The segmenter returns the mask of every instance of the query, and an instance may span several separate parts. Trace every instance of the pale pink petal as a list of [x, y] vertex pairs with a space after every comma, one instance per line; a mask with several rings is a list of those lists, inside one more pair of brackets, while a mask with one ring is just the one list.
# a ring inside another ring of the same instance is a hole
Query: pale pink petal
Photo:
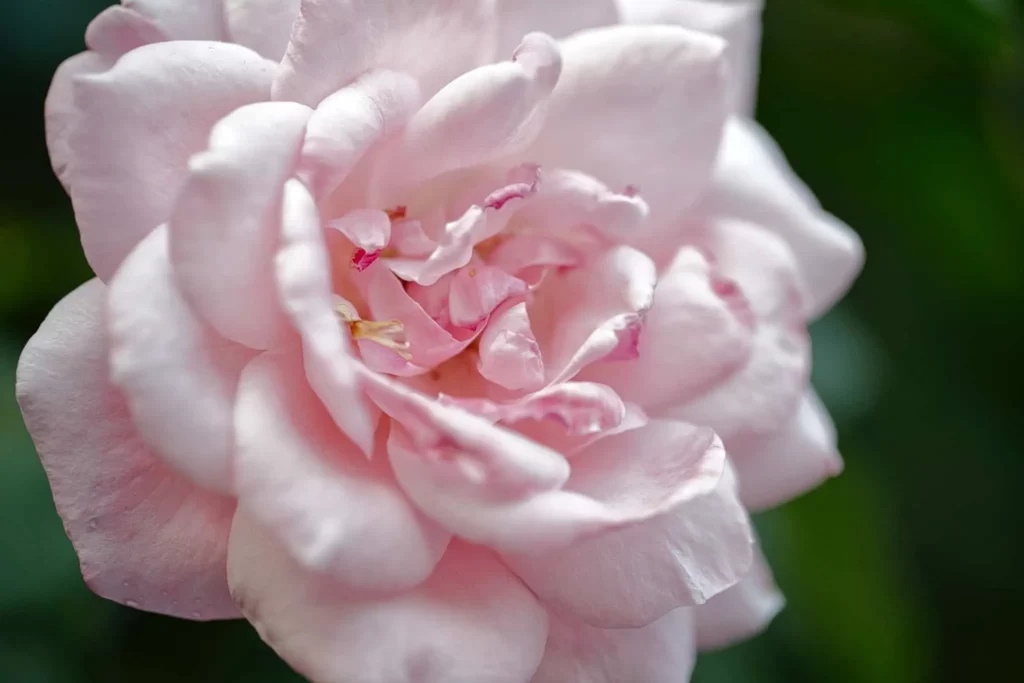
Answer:
[[512, 391], [528, 391], [538, 389], [545, 384], [544, 364], [539, 345], [532, 331], [525, 301], [500, 311], [490, 320], [479, 341], [479, 355], [478, 370], [482, 376], [492, 382]]
[[620, 246], [606, 250], [585, 266], [565, 273], [549, 275], [530, 310], [530, 315], [541, 346], [549, 383], [555, 383], [572, 378], [584, 367], [616, 352], [623, 342], [633, 340], [631, 330], [652, 306], [657, 278], [654, 264], [644, 253], [630, 247]]
[[719, 275], [696, 249], [685, 248], [679, 251], [672, 263], [659, 279], [652, 308], [645, 317], [639, 339], [638, 356], [633, 362], [606, 362], [592, 365], [582, 371], [580, 378], [610, 384], [626, 399], [649, 410], [694, 399], [703, 391], [721, 382], [744, 365], [750, 356], [754, 334], [753, 313], [737, 286]]
[[110, 283], [107, 313], [112, 381], [123, 391], [133, 419], [143, 439], [172, 466], [204, 486], [224, 493], [232, 493], [233, 409], [238, 376], [253, 351], [224, 339], [192, 312], [175, 283], [169, 258], [168, 234], [163, 225], [149, 234], [131, 253]]
[[785, 606], [785, 599], [775, 584], [770, 569], [761, 552], [757, 550], [749, 574], [736, 585], [693, 610], [697, 628], [697, 644], [701, 650], [712, 650], [728, 646], [751, 637], [763, 630]]
[[193, 157], [189, 163], [190, 175], [176, 204], [169, 227], [171, 255], [177, 281], [193, 307], [226, 338], [256, 349], [273, 348], [291, 331], [277, 298], [273, 270], [281, 233], [281, 204], [284, 182], [292, 176], [311, 109], [294, 103], [266, 102], [241, 107], [220, 121], [212, 131], [208, 150]]
[[207, 40], [222, 41], [227, 39], [224, 20], [223, 0], [122, 0], [122, 4], [127, 8], [135, 11], [151, 20], [157, 26], [172, 40]]
[[238, 494], [240, 505], [278, 538], [304, 569], [330, 576], [355, 590], [395, 591], [413, 587], [427, 578], [443, 554], [451, 536], [419, 512], [398, 488], [381, 444], [380, 453], [370, 462], [338, 429], [305, 380], [300, 357], [266, 353], [251, 362], [241, 376], [236, 413]]
[[676, 609], [650, 625], [633, 629], [598, 629], [569, 617], [550, 615], [548, 639], [543, 660], [531, 683], [624, 683], [634, 681], [646, 683], [687, 683], [697, 657], [694, 639], [695, 628], [693, 610]]
[[282, 206], [282, 229], [281, 248], [276, 257], [276, 274], [280, 300], [302, 338], [303, 352], [307, 379], [339, 427], [367, 455], [372, 453], [377, 414], [367, 405], [354, 364], [351, 341], [334, 309], [330, 265], [324, 236], [315, 202], [309, 191], [300, 181], [293, 179], [285, 184]]
[[524, 35], [531, 32], [540, 31], [559, 38], [584, 29], [613, 25], [620, 22], [615, 0], [497, 0], [499, 15], [499, 54], [504, 54], [514, 49]]
[[342, 233], [356, 248], [351, 261], [352, 266], [359, 272], [365, 270], [376, 261], [391, 239], [391, 220], [385, 212], [377, 209], [357, 209], [346, 214], [340, 218], [329, 222], [328, 226]]
[[226, 24], [231, 41], [245, 46], [274, 61], [278, 61], [283, 57], [290, 38], [292, 26], [298, 14], [300, 0], [223, 0]]
[[578, 252], [561, 242], [537, 234], [516, 234], [500, 242], [486, 257], [489, 263], [514, 275], [520, 275], [528, 269], [555, 267], [576, 267], [584, 260]]
[[139, 13], [121, 6], [115, 5], [106, 9], [94, 18], [87, 27], [85, 37], [86, 44], [89, 49], [108, 59], [112, 62], [124, 54], [140, 46], [169, 40], [168, 36], [152, 21]]
[[764, 0], [619, 0], [623, 22], [633, 24], [673, 24], [720, 36], [728, 42], [725, 56], [730, 72], [729, 84], [732, 109], [743, 115], [752, 116], [756, 97], [761, 33], [761, 12]]
[[228, 565], [229, 582], [238, 606], [268, 644], [298, 672], [317, 683], [528, 683], [541, 659], [547, 634], [547, 617], [543, 608], [522, 584], [487, 550], [455, 542], [427, 581], [413, 590], [391, 595], [370, 595], [346, 590], [342, 584], [300, 568], [274, 538], [243, 513], [238, 515], [231, 531]]
[[103, 328], [105, 285], [94, 279], [74, 291], [56, 306], [23, 352], [18, 368], [17, 391], [19, 404], [50, 481], [55, 503], [78, 555], [86, 583], [101, 596], [145, 610], [191, 619], [219, 619], [239, 616], [228, 592], [225, 573], [227, 534], [235, 502], [204, 491], [173, 472], [149, 452], [136, 433], [122, 395], [109, 383], [106, 334]]
[[[636, 187], [659, 221], [645, 224], [653, 231], [694, 202], [709, 182], [726, 114], [726, 75], [723, 64], [723, 40], [672, 26], [621, 26], [582, 32], [562, 41], [563, 73], [550, 100], [546, 126], [525, 157], [544, 166], [570, 168], [585, 172], [613, 188]], [[635, 235], [635, 241], [647, 235]]]
[[326, 96], [350, 83], [369, 69], [380, 68], [406, 73], [417, 79], [427, 97], [465, 71], [490, 61], [494, 54], [496, 25], [493, 3], [467, 0], [302, 0], [289, 45], [274, 87], [274, 99], [292, 100], [315, 106]]
[[504, 270], [485, 264], [467, 266], [457, 271], [451, 281], [449, 293], [449, 318], [452, 325], [459, 327], [475, 327], [486, 321], [494, 310], [511, 297], [519, 297], [527, 292], [526, 284], [520, 280], [507, 274]]
[[712, 427], [730, 448], [748, 439], [757, 439], [776, 433], [794, 413], [809, 381], [810, 363], [810, 342], [806, 327], [801, 283], [791, 252], [781, 239], [755, 226], [732, 221], [718, 221], [702, 245], [711, 255], [720, 273], [736, 284], [749, 303], [757, 319], [750, 356], [744, 366], [701, 396], [683, 405], [658, 413]]
[[508, 61], [483, 66], [468, 72], [445, 86], [412, 117], [400, 141], [389, 149], [387, 157], [380, 162], [380, 170], [389, 188], [403, 188], [449, 171], [479, 166], [518, 153], [531, 143], [543, 124], [547, 100], [558, 80], [561, 69], [561, 57], [557, 44], [547, 34], [528, 34]]
[[64, 186], [68, 189], [68, 166], [73, 155], [69, 145], [68, 139], [74, 124], [81, 115], [74, 99], [73, 90], [73, 81], [77, 76], [100, 73], [110, 68], [114, 61], [92, 52], [84, 52], [73, 56], [64, 61], [55, 72], [45, 103], [45, 116], [46, 142], [53, 171]]
[[793, 172], [779, 148], [763, 129], [751, 120], [734, 118], [728, 123], [716, 169], [711, 204], [714, 215], [735, 218], [754, 223], [782, 237], [793, 251], [808, 291], [808, 315], [813, 318], [828, 310], [847, 290], [863, 266], [864, 248], [858, 236], [837, 218], [824, 211], [809, 189]]
[[835, 428], [826, 410], [813, 392], [808, 392], [803, 398], [794, 414], [777, 433], [767, 437], [740, 441], [730, 450], [740, 483], [741, 499], [748, 508], [756, 511], [777, 506], [815, 487], [825, 480], [843, 472], [843, 462], [837, 450]]
[[317, 199], [326, 198], [353, 170], [375, 143], [398, 133], [421, 103], [418, 83], [408, 75], [384, 70], [374, 70], [362, 75], [350, 85], [330, 95], [318, 105], [309, 123], [302, 154], [302, 166]]
[[436, 245], [427, 235], [421, 222], [417, 220], [398, 220], [392, 223], [392, 245], [400, 255], [411, 257], [428, 257]]
[[510, 424], [528, 420], [538, 421], [552, 420], [558, 424], [570, 435], [591, 435], [615, 429], [622, 423], [626, 415], [626, 407], [615, 391], [605, 385], [583, 382], [564, 382], [543, 389], [513, 401], [497, 402], [481, 398], [454, 398], [444, 395], [438, 398], [447, 405], [453, 405], [478, 415], [492, 422], [502, 422]]
[[245, 48], [231, 44], [184, 41], [145, 45], [124, 55], [109, 71], [77, 77], [74, 83], [74, 105], [79, 114], [67, 135], [68, 163], [64, 177], [71, 194], [87, 258], [97, 275], [107, 281], [130, 250], [150, 231], [169, 219], [174, 202], [188, 177], [188, 158], [205, 148], [212, 125], [238, 107], [267, 99], [275, 65]]
[[634, 628], [648, 625], [676, 608], [700, 604], [740, 581], [751, 563], [751, 532], [747, 515], [736, 494], [735, 479], [728, 468], [721, 443], [710, 430], [678, 422], [652, 421], [642, 428], [598, 440], [573, 458], [573, 473], [565, 489], [635, 517], [639, 521], [553, 549], [539, 543], [504, 556], [506, 562], [549, 607], [601, 628]]

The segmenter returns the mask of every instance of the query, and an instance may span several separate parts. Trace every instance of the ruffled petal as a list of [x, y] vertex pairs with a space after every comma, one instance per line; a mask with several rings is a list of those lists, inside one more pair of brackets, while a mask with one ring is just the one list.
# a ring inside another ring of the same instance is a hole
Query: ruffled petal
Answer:
[[757, 321], [751, 352], [745, 365], [696, 399], [658, 414], [710, 426], [731, 449], [738, 444], [768, 436], [780, 429], [795, 411], [809, 381], [810, 365], [810, 340], [806, 329], [802, 287], [792, 253], [781, 239], [753, 225], [731, 221], [720, 221], [712, 226], [702, 245], [713, 258], [720, 273], [736, 284], [750, 305]]
[[634, 628], [648, 625], [676, 608], [700, 604], [740, 581], [751, 563], [751, 532], [746, 512], [738, 499], [734, 477], [727, 467], [721, 444], [710, 430], [678, 422], [652, 421], [642, 428], [598, 440], [573, 458], [573, 474], [565, 488], [598, 503], [632, 514], [641, 520], [555, 549], [538, 543], [515, 554], [505, 554], [505, 561], [548, 606], [600, 628]]
[[[653, 26], [620, 26], [581, 32], [561, 42], [564, 66], [559, 83], [550, 100], [546, 126], [524, 158], [547, 167], [571, 168], [587, 173], [613, 188], [637, 187], [659, 221], [646, 223], [650, 230], [671, 226], [667, 221], [692, 204], [708, 185], [726, 114], [726, 76], [723, 62], [724, 40], [675, 27]], [[630, 241], [646, 239], [649, 235], [637, 234]]]
[[795, 412], [778, 432], [767, 437], [740, 442], [730, 450], [740, 483], [741, 499], [748, 508], [755, 511], [778, 506], [815, 487], [825, 480], [842, 473], [843, 463], [836, 447], [836, 431], [827, 411], [813, 392], [807, 392]]
[[132, 251], [110, 284], [107, 313], [112, 381], [123, 391], [133, 419], [144, 440], [170, 465], [202, 485], [227, 494], [233, 492], [232, 463], [234, 402], [238, 376], [254, 352], [221, 337], [192, 312], [176, 286], [170, 262], [167, 230], [163, 225], [152, 232]]
[[386, 2], [375, 0], [302, 0], [289, 45], [274, 86], [274, 99], [298, 101], [315, 107], [327, 95], [347, 85], [371, 68], [387, 69], [409, 74], [418, 80], [425, 94], [430, 96], [461, 73], [492, 60], [495, 46], [496, 20], [493, 3], [474, 0], [397, 0]]
[[539, 345], [532, 331], [525, 301], [504, 309], [492, 318], [480, 338], [478, 370], [483, 377], [496, 384], [512, 391], [526, 391], [538, 389], [544, 385], [544, 364]]
[[166, 33], [149, 19], [135, 11], [122, 6], [115, 5], [105, 9], [91, 21], [86, 30], [85, 41], [88, 48], [113, 62], [122, 55], [140, 46], [170, 40]]
[[710, 203], [715, 215], [743, 220], [759, 225], [783, 238], [793, 251], [808, 292], [808, 315], [813, 318], [828, 310], [847, 290], [863, 266], [864, 248], [858, 236], [837, 218], [824, 211], [812, 193], [790, 168], [779, 148], [763, 129], [751, 120], [734, 118], [728, 123], [717, 165]]
[[64, 186], [69, 190], [68, 167], [73, 155], [69, 145], [70, 132], [81, 114], [75, 102], [73, 92], [73, 81], [77, 76], [101, 73], [113, 66], [113, 61], [93, 52], [84, 52], [73, 56], [64, 61], [55, 72], [45, 103], [45, 129], [47, 146], [52, 167], [55, 174]]
[[642, 319], [653, 303], [657, 276], [654, 264], [644, 253], [630, 247], [618, 246], [604, 251], [585, 266], [562, 274], [549, 274], [530, 309], [530, 315], [540, 343], [549, 383], [556, 383], [570, 379], [588, 364], [619, 354], [626, 357], [635, 352], [636, 333], [642, 323]]
[[776, 586], [770, 570], [761, 552], [757, 550], [749, 574], [736, 585], [693, 610], [697, 626], [697, 645], [702, 650], [712, 650], [722, 648], [752, 637], [764, 629], [785, 606], [785, 599]]
[[78, 554], [86, 583], [101, 596], [140, 609], [191, 619], [221, 619], [239, 616], [227, 589], [225, 567], [228, 531], [235, 501], [199, 489], [152, 456], [138, 436], [122, 396], [109, 382], [106, 334], [103, 328], [105, 285], [94, 279], [74, 291], [55, 307], [24, 350], [18, 367], [17, 390], [19, 404], [47, 474], [59, 514]]
[[298, 180], [292, 179], [285, 184], [282, 206], [282, 228], [281, 247], [276, 258], [276, 275], [279, 295], [284, 308], [301, 337], [307, 379], [339, 427], [367, 455], [372, 454], [377, 415], [366, 402], [354, 363], [350, 339], [334, 310], [330, 266], [326, 244], [315, 201], [306, 186]]
[[171, 255], [177, 281], [191, 304], [221, 334], [234, 341], [260, 350], [274, 347], [291, 331], [277, 298], [273, 270], [281, 232], [281, 202], [284, 183], [294, 171], [306, 124], [312, 109], [295, 103], [266, 102], [245, 106], [228, 115], [213, 128], [208, 150], [193, 157], [189, 164], [190, 175], [177, 202], [169, 227]]
[[528, 683], [542, 657], [547, 633], [547, 614], [527, 589], [486, 550], [455, 542], [429, 579], [415, 589], [389, 596], [374, 596], [346, 590], [342, 584], [300, 568], [272, 537], [245, 515], [239, 514], [231, 531], [227, 577], [238, 605], [266, 642], [295, 669], [315, 683], [505, 683]]
[[527, 287], [524, 282], [508, 274], [504, 270], [485, 264], [477, 266], [472, 265], [457, 271], [451, 281], [449, 293], [449, 317], [451, 324], [457, 327], [473, 328], [484, 323], [498, 307], [511, 297], [520, 297], [526, 293]]
[[223, 0], [226, 25], [232, 42], [243, 45], [274, 61], [280, 61], [284, 55], [291, 34], [292, 26], [298, 14], [300, 0]]
[[159, 43], [140, 47], [123, 56], [109, 71], [77, 77], [74, 82], [74, 107], [79, 113], [66, 138], [68, 155], [64, 180], [70, 191], [85, 252], [91, 266], [100, 278], [108, 281], [126, 255], [146, 234], [169, 219], [172, 207], [188, 176], [188, 158], [205, 148], [211, 128], [217, 121], [240, 106], [268, 99], [269, 88], [275, 65], [241, 46], [197, 41]]
[[266, 353], [250, 363], [241, 376], [235, 419], [237, 439], [237, 479], [240, 505], [278, 538], [305, 570], [328, 575], [355, 590], [392, 591], [413, 587], [427, 578], [443, 554], [451, 535], [423, 516], [399, 489], [383, 452], [369, 462], [338, 429], [304, 379], [301, 357]]
[[200, 40], [223, 41], [228, 39], [225, 29], [223, 4], [222, 0], [122, 0], [122, 4], [128, 9], [135, 11], [147, 18], [160, 28], [171, 40]]
[[757, 90], [763, 0], [619, 0], [623, 22], [633, 24], [672, 24], [720, 36], [727, 41], [725, 56], [730, 75], [729, 81], [732, 110], [748, 116], [753, 113]]
[[619, 24], [619, 16], [615, 0], [529, 0], [497, 0], [499, 16], [499, 29], [498, 54], [506, 54], [515, 48], [525, 34], [540, 31], [558, 38], [586, 29]]
[[696, 249], [684, 248], [678, 252], [675, 259], [658, 281], [653, 306], [644, 319], [635, 360], [593, 364], [583, 370], [579, 378], [608, 384], [617, 390], [626, 401], [634, 402], [650, 412], [664, 406], [692, 400], [708, 389], [723, 381], [747, 362], [753, 345], [754, 327], [753, 313], [743, 294], [735, 284], [719, 275]]
[[694, 615], [691, 609], [676, 609], [648, 626], [632, 629], [599, 629], [565, 616], [550, 615], [549, 635], [543, 660], [531, 683], [623, 683], [630, 681], [649, 683], [683, 683], [688, 681], [696, 660]]

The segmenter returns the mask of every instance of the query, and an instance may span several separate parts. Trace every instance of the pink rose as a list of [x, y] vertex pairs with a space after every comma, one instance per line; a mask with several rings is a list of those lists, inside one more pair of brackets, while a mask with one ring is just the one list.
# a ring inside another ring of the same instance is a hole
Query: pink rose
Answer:
[[357, 683], [679, 683], [692, 667], [696, 646], [716, 647], [759, 630], [783, 602], [754, 546], [747, 512], [784, 502], [842, 469], [828, 416], [809, 388], [807, 323], [838, 300], [861, 266], [861, 246], [850, 230], [822, 210], [748, 114], [756, 72], [759, 2], [526, 0], [128, 0], [96, 17], [85, 35], [89, 49], [60, 66], [47, 101], [48, 142], [55, 170], [72, 198], [87, 258], [98, 276], [58, 303], [21, 356], [18, 397], [90, 588], [127, 606], [194, 619], [247, 618], [290, 665], [314, 681]]

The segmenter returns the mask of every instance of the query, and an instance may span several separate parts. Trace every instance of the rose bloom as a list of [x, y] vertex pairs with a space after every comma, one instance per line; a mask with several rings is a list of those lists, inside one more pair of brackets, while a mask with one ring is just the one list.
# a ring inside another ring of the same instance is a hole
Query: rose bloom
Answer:
[[246, 618], [291, 667], [322, 683], [683, 683], [700, 648], [720, 647], [763, 628], [784, 603], [756, 546], [747, 513], [786, 501], [841, 470], [831, 421], [809, 387], [808, 323], [838, 300], [862, 265], [856, 235], [821, 208], [750, 114], [756, 77], [760, 6], [758, 1], [635, 0], [125, 0], [90, 23], [84, 51], [58, 69], [46, 105], [48, 143], [55, 171], [71, 197], [86, 257], [97, 275], [58, 304], [26, 347], [18, 371], [17, 394], [88, 586], [104, 597], [144, 610], [198, 620]]

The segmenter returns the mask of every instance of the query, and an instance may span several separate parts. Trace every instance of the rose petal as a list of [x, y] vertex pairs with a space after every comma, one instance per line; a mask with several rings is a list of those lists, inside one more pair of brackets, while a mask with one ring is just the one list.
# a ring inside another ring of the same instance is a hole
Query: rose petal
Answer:
[[284, 55], [290, 37], [292, 26], [298, 14], [300, 0], [223, 0], [226, 25], [232, 41], [245, 46], [274, 61], [280, 61]]
[[526, 284], [502, 270], [485, 264], [475, 266], [471, 265], [457, 271], [451, 282], [449, 294], [449, 312], [451, 324], [460, 327], [475, 327], [485, 322], [496, 309], [509, 298], [522, 296], [527, 290]]
[[315, 106], [326, 96], [351, 82], [370, 68], [382, 68], [410, 74], [419, 82], [425, 95], [429, 96], [461, 73], [490, 60], [494, 54], [496, 22], [492, 3], [469, 0], [397, 0], [386, 2], [375, 0], [302, 0], [289, 45], [274, 86], [274, 99], [295, 101]]
[[727, 41], [725, 57], [729, 70], [730, 101], [732, 110], [749, 117], [753, 114], [757, 88], [763, 0], [619, 0], [624, 24], [672, 24], [720, 36]]
[[377, 414], [367, 405], [354, 364], [348, 333], [342, 330], [341, 322], [334, 311], [330, 267], [326, 245], [315, 201], [307, 188], [299, 180], [291, 179], [285, 185], [282, 206], [282, 229], [281, 248], [276, 257], [276, 273], [279, 295], [283, 306], [301, 336], [307, 379], [339, 427], [367, 455], [372, 453]]
[[678, 607], [700, 604], [740, 581], [751, 563], [751, 532], [747, 515], [736, 495], [735, 479], [727, 468], [721, 443], [709, 430], [679, 422], [651, 421], [645, 427], [599, 440], [573, 458], [573, 474], [565, 488], [634, 518], [635, 522], [558, 548], [545, 548], [540, 542], [504, 557], [506, 562], [548, 606], [600, 628], [634, 628], [648, 625]]
[[24, 350], [18, 367], [17, 398], [50, 482], [56, 506], [80, 559], [86, 584], [103, 597], [146, 610], [190, 619], [219, 619], [239, 616], [228, 592], [225, 577], [227, 533], [235, 502], [204, 491], [168, 469], [148, 451], [137, 435], [122, 395], [109, 383], [106, 335], [103, 328], [105, 285], [94, 279], [67, 296], [53, 310]]
[[809, 189], [793, 172], [779, 148], [762, 128], [751, 120], [733, 119], [728, 124], [716, 168], [711, 203], [717, 215], [752, 222], [781, 236], [793, 251], [808, 291], [808, 315], [813, 318], [828, 310], [846, 291], [862, 267], [864, 259], [863, 245], [855, 233], [838, 219], [824, 211]]
[[736, 585], [695, 609], [694, 614], [697, 626], [697, 642], [700, 649], [709, 650], [723, 648], [751, 637], [763, 630], [785, 606], [785, 599], [776, 586], [770, 570], [761, 552], [757, 551], [749, 574]]
[[543, 660], [531, 683], [566, 683], [578, 681], [589, 683], [624, 683], [628, 681], [642, 681], [646, 683], [681, 683], [689, 680], [696, 659], [694, 615], [691, 609], [676, 609], [648, 626], [634, 629], [599, 629], [564, 616], [549, 615], [549, 634]]
[[559, 0], [555, 3], [548, 0], [498, 0], [499, 22], [499, 41], [498, 54], [505, 54], [514, 49], [524, 35], [534, 31], [541, 31], [557, 38], [563, 37], [580, 30], [618, 24], [619, 18], [615, 0]]
[[615, 352], [632, 325], [637, 324], [653, 303], [657, 277], [654, 264], [644, 253], [630, 247], [618, 246], [605, 251], [584, 267], [556, 276], [552, 274], [540, 290], [529, 312], [542, 350], [549, 384], [571, 379], [584, 367]]
[[127, 254], [150, 231], [168, 220], [174, 203], [188, 176], [188, 158], [206, 147], [209, 132], [215, 122], [240, 106], [267, 99], [275, 65], [241, 46], [187, 40], [142, 46], [123, 56], [109, 71], [78, 77], [74, 83], [74, 106], [80, 114], [66, 137], [69, 155], [64, 181], [69, 186], [87, 258], [98, 276], [107, 281]]
[[114, 62], [93, 52], [84, 52], [73, 56], [64, 61], [55, 72], [45, 103], [46, 142], [53, 171], [65, 188], [69, 190], [68, 167], [73, 155], [68, 140], [72, 128], [81, 114], [74, 100], [73, 91], [73, 80], [80, 75], [89, 75], [106, 71]]
[[238, 375], [254, 352], [221, 337], [192, 312], [175, 284], [169, 257], [167, 228], [162, 226], [149, 234], [129, 255], [110, 284], [107, 315], [110, 344], [111, 380], [123, 391], [133, 419], [143, 439], [172, 466], [204, 486], [225, 493], [232, 493], [233, 410]]
[[86, 30], [85, 41], [88, 48], [113, 62], [124, 54], [140, 46], [169, 40], [168, 36], [150, 20], [139, 13], [121, 6], [116, 5], [107, 8], [94, 18]]
[[521, 151], [532, 142], [543, 123], [547, 100], [556, 84], [561, 70], [561, 57], [557, 43], [546, 34], [534, 33], [526, 36], [509, 61], [483, 66], [466, 73], [445, 86], [412, 117], [400, 141], [390, 149], [387, 158], [380, 163], [380, 171], [390, 190], [383, 190], [389, 198], [394, 190], [410, 186], [446, 172], [483, 165], [495, 159], [511, 156]]
[[[670, 219], [693, 203], [709, 182], [726, 114], [726, 80], [723, 61], [724, 42], [718, 38], [673, 27], [620, 26], [581, 32], [561, 42], [564, 64], [563, 73], [550, 100], [546, 126], [524, 157], [543, 166], [570, 168], [582, 171], [615, 188], [637, 187], [656, 217]], [[653, 230], [666, 224], [661, 220], [646, 224]]]
[[190, 176], [180, 195], [169, 226], [171, 255], [177, 281], [190, 302], [224, 337], [256, 349], [271, 349], [291, 331], [276, 296], [273, 268], [281, 229], [281, 200], [284, 183], [293, 173], [311, 109], [294, 103], [266, 102], [244, 106], [221, 120], [212, 131], [209, 149], [193, 157], [189, 164]]
[[157, 26], [172, 40], [205, 40], [222, 41], [226, 39], [222, 1], [218, 0], [121, 0], [124, 6], [151, 20]]
[[531, 328], [526, 303], [520, 302], [496, 314], [489, 322], [480, 338], [478, 369], [481, 375], [490, 381], [512, 391], [528, 391], [538, 389], [544, 385], [544, 365], [539, 346]]
[[426, 580], [443, 554], [451, 536], [419, 513], [398, 487], [383, 454], [370, 463], [338, 429], [304, 379], [301, 359], [281, 354], [265, 354], [250, 362], [241, 376], [235, 419], [237, 438], [237, 473], [240, 504], [279, 539], [304, 569], [331, 576], [354, 590], [403, 590]]
[[747, 362], [753, 345], [754, 324], [749, 306], [737, 287], [717, 274], [697, 250], [685, 248], [679, 251], [672, 263], [658, 281], [652, 308], [645, 317], [639, 339], [638, 358], [631, 362], [609, 362], [590, 365], [582, 371], [580, 378], [607, 384], [616, 389], [626, 401], [634, 402], [648, 410], [695, 399], [702, 392], [723, 381]]
[[355, 681], [373, 683], [527, 683], [541, 659], [547, 634], [547, 616], [534, 597], [487, 550], [454, 542], [431, 577], [417, 588], [390, 596], [373, 596], [345, 590], [341, 584], [299, 568], [272, 537], [241, 513], [232, 528], [228, 564], [229, 583], [240, 608], [270, 646], [296, 670], [313, 681]]
[[332, 221], [327, 225], [341, 233], [358, 248], [352, 262], [358, 271], [364, 270], [376, 260], [380, 253], [388, 244], [391, 238], [391, 223], [387, 214], [383, 211], [375, 209], [357, 209], [346, 214], [342, 217]]
[[740, 483], [741, 499], [748, 508], [757, 511], [777, 506], [815, 487], [825, 480], [842, 472], [843, 462], [836, 448], [836, 432], [828, 413], [814, 392], [807, 392], [793, 415], [776, 434], [763, 438], [742, 441], [730, 450]]

